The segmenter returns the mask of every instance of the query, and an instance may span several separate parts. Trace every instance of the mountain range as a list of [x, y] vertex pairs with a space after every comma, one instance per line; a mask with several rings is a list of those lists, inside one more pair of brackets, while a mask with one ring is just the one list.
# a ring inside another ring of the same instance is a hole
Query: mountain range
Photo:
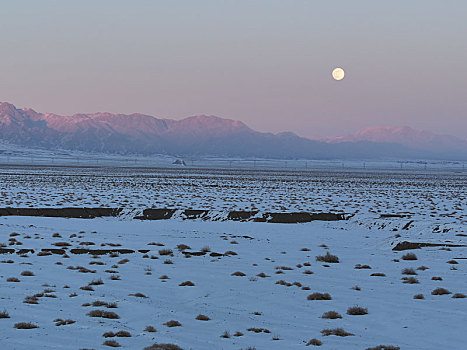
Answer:
[[127, 154], [168, 154], [178, 156], [210, 155], [214, 156], [310, 159], [380, 159], [385, 158], [467, 160], [467, 141], [453, 136], [435, 134], [406, 127], [371, 127], [347, 136], [324, 138], [316, 140], [300, 137], [290, 132], [274, 134], [255, 131], [242, 122], [213, 116], [199, 115], [180, 120], [164, 119], [142, 114], [112, 114], [108, 113], [78, 114], [67, 116], [39, 113], [27, 108], [19, 109], [9, 103], [0, 103], [0, 140], [12, 144], [50, 149], [65, 149], [92, 152]]

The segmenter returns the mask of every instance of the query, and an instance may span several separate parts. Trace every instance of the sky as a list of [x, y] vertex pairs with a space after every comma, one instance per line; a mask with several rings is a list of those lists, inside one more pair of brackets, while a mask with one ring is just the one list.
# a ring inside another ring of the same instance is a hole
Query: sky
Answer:
[[[214, 115], [242, 121], [254, 129], [269, 132], [291, 131], [306, 137], [345, 135], [365, 127], [381, 125], [407, 126], [467, 138], [467, 1], [397, 0], [386, 1], [230, 0], [168, 1], [145, 0], [40, 0], [0, 0], [0, 100], [40, 111], [67, 115], [87, 112], [144, 113], [158, 117], [179, 119], [198, 114]], [[342, 81], [333, 81], [331, 71], [340, 65], [347, 74]]]

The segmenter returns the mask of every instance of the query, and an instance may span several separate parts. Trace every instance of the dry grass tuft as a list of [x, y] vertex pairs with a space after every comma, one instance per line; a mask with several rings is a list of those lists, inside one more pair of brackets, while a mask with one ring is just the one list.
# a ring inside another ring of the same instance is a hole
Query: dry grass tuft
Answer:
[[226, 329], [224, 332], [220, 337], [223, 338], [230, 338], [230, 335], [228, 331]]
[[452, 293], [448, 290], [444, 288], [438, 288], [434, 289], [431, 293], [433, 295], [443, 295], [450, 294]]
[[22, 273], [21, 271], [21, 276], [35, 276], [35, 274], [33, 272], [29, 271], [23, 271]]
[[112, 319], [118, 319], [120, 318], [116, 313], [108, 311], [102, 310], [91, 310], [87, 315], [91, 317], [98, 317]]
[[14, 324], [14, 328], [19, 329], [31, 329], [38, 328], [38, 326], [32, 323], [28, 322], [19, 322]]
[[400, 350], [400, 347], [389, 345], [380, 345], [373, 347], [365, 349], [367, 350]]
[[181, 283], [180, 282], [179, 286], [194, 286], [196, 285], [192, 282], [190, 281], [186, 281]]
[[143, 298], [148, 298], [145, 294], [138, 292], [136, 293], [129, 294], [129, 296], [133, 296]]
[[352, 306], [354, 307], [349, 307], [347, 310], [347, 314], [350, 315], [364, 315], [368, 314], [368, 309], [366, 308], [361, 307], [357, 306]]
[[322, 256], [316, 256], [316, 261], [330, 263], [339, 263], [339, 259], [337, 256], [333, 255], [328, 252], [327, 251], [326, 255]]
[[4, 310], [0, 312], [0, 319], [3, 319], [10, 318], [10, 316], [6, 309], [4, 309]]
[[69, 319], [64, 320], [60, 318], [54, 320], [56, 326], [60, 326], [74, 324], [76, 321]]
[[402, 256], [402, 260], [418, 260], [417, 256], [413, 253], [408, 253]]
[[207, 321], [211, 320], [210, 319], [209, 317], [202, 314], [199, 314], [196, 318], [196, 320]]
[[332, 300], [332, 298], [330, 294], [328, 293], [320, 293], [316, 292], [307, 296], [307, 300]]
[[373, 273], [369, 276], [380, 277], [384, 277], [387, 276], [383, 273]]
[[402, 274], [409, 275], [417, 275], [417, 272], [412, 268], [405, 268], [402, 270]]
[[321, 318], [326, 319], [341, 319], [342, 317], [338, 312], [334, 311], [329, 311], [322, 314]]
[[179, 244], [176, 246], [177, 250], [182, 251], [189, 249], [191, 249], [191, 247], [185, 244]]
[[182, 324], [175, 320], [171, 320], [163, 324], [166, 325], [168, 327], [177, 327], [182, 326]]
[[238, 271], [235, 272], [230, 275], [233, 276], [246, 276], [246, 274], [242, 272]]
[[157, 332], [157, 331], [153, 326], [149, 325], [145, 327], [144, 331], [149, 332]]
[[343, 337], [349, 336], [353, 336], [354, 334], [348, 332], [341, 328], [337, 328], [333, 329], [325, 329], [321, 331], [322, 335], [325, 336], [333, 335]]
[[467, 298], [465, 297], [467, 296], [462, 293], [456, 293], [451, 297], [453, 298], [457, 298], [455, 299], [460, 298]]
[[366, 265], [356, 264], [354, 268], [355, 269], [371, 269], [371, 266], [364, 264]]
[[182, 348], [177, 345], [173, 344], [158, 344], [156, 343], [151, 346], [147, 347], [146, 347], [142, 350], [183, 350]]
[[419, 282], [419, 280], [417, 278], [413, 277], [404, 277], [402, 278], [403, 282], [403, 283], [408, 284], [418, 284]]
[[164, 256], [173, 256], [173, 251], [170, 249], [162, 249], [158, 251], [159, 255]]
[[315, 338], [312, 339], [306, 343], [306, 346], [314, 345], [315, 346], [321, 346], [322, 344], [323, 343], [319, 340]]
[[104, 345], [112, 347], [120, 347], [121, 345], [117, 342], [114, 340], [107, 340], [102, 344]]

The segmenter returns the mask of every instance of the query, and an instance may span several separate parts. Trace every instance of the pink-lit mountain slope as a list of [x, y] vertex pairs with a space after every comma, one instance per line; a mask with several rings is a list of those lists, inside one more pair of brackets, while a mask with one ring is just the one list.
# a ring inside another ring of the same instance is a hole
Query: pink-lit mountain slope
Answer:
[[327, 137], [320, 140], [330, 143], [353, 142], [367, 141], [381, 143], [394, 143], [417, 149], [425, 149], [429, 150], [444, 149], [458, 150], [467, 149], [467, 140], [449, 135], [442, 135], [426, 131], [418, 130], [405, 126], [401, 127], [385, 126], [377, 126], [362, 129], [353, 134], [337, 137]]

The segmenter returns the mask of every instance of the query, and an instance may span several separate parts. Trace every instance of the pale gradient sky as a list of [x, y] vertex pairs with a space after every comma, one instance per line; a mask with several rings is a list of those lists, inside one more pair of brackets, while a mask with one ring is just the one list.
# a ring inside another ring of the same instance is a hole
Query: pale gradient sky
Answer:
[[[168, 1], [142, 0], [40, 0], [0, 0], [0, 101], [8, 101], [19, 107], [30, 107], [38, 111], [65, 114], [102, 111], [128, 113], [137, 112], [178, 119], [197, 114], [211, 114], [243, 121], [258, 131], [292, 131], [304, 136], [341, 135], [372, 125], [401, 125], [467, 137], [467, 1], [398, 0], [386, 1], [231, 0]], [[331, 70], [340, 65], [346, 70], [346, 78], [340, 82], [332, 81]]]

